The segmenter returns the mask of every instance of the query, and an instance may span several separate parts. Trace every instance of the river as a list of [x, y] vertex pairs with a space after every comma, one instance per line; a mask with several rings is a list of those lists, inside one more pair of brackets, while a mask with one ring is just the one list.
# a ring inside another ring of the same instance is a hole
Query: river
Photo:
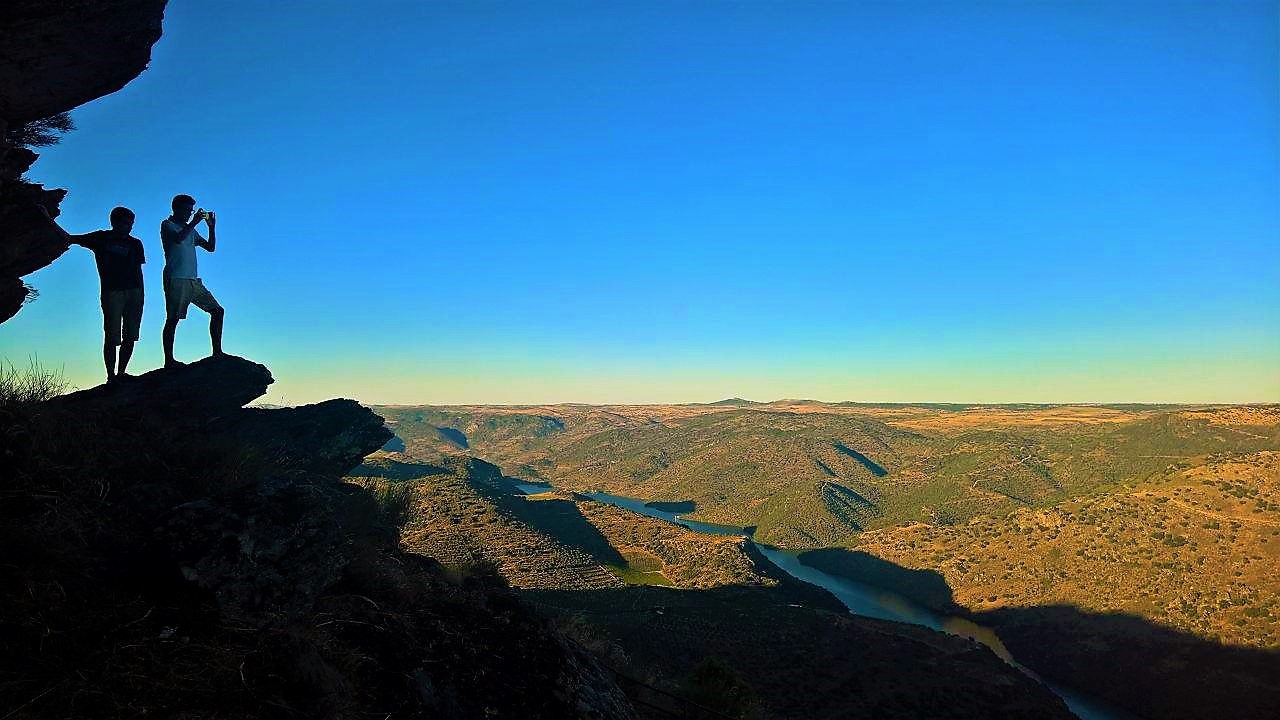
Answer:
[[[1003, 660], [1048, 687], [1061, 697], [1073, 713], [1082, 720], [1141, 720], [1137, 716], [1097, 698], [1046, 680], [1016, 661], [993, 629], [977, 624], [966, 618], [939, 614], [893, 592], [828, 573], [801, 563], [796, 553], [757, 543], [751, 537], [751, 529], [687, 520], [678, 514], [654, 508], [639, 499], [597, 492], [581, 495], [644, 515], [665, 520], [701, 533], [745, 537], [767, 558], [779, 568], [799, 580], [824, 588], [833, 594], [855, 615], [918, 625], [974, 640], [988, 647]], [[517, 483], [517, 487], [526, 494], [537, 494], [553, 489], [547, 484]]]

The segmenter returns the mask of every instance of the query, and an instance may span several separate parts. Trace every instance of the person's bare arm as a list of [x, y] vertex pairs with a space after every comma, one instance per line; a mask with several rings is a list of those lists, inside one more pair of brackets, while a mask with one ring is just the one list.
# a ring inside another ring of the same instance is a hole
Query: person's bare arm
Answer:
[[197, 240], [195, 244], [205, 249], [209, 252], [214, 252], [216, 248], [216, 217], [211, 213], [204, 216], [207, 224], [209, 235], [207, 239], [203, 241]]
[[35, 204], [38, 209], [48, 222], [50, 227], [56, 232], [69, 244], [77, 244], [87, 248], [92, 249], [99, 244], [95, 242], [94, 233], [90, 233], [79, 235], [70, 234], [55, 221], [43, 205]]

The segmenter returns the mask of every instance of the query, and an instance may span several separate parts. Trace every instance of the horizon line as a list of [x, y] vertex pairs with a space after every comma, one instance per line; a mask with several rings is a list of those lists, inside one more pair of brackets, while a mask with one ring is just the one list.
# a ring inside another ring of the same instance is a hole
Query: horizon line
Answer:
[[564, 401], [533, 403], [384, 403], [364, 403], [375, 407], [495, 407], [518, 408], [555, 407], [641, 407], [694, 406], [751, 407], [787, 405], [810, 405], [856, 407], [957, 407], [1010, 408], [1098, 407], [1107, 408], [1143, 407], [1166, 408], [1213, 408], [1244, 407], [1259, 408], [1280, 407], [1280, 401], [1230, 402], [1163, 402], [1117, 401], [1041, 402], [1017, 402], [889, 401], [832, 401], [785, 398], [769, 401], [754, 401], [736, 398], [713, 401], [653, 402], [586, 402]]

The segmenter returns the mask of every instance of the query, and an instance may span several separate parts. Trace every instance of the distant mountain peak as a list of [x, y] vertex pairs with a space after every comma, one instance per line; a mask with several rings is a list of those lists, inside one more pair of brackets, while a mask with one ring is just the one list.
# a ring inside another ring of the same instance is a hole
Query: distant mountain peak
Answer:
[[710, 405], [760, 405], [765, 403], [743, 399], [744, 398], [733, 397], [714, 402], [708, 403]]

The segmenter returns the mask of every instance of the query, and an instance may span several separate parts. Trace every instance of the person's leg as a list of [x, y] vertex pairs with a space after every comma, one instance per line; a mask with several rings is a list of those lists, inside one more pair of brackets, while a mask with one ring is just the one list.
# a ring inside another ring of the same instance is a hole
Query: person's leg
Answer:
[[218, 307], [210, 312], [210, 324], [209, 329], [211, 341], [212, 355], [217, 356], [223, 355], [222, 344], [223, 321], [225, 313], [223, 308]]
[[176, 330], [179, 320], [177, 317], [169, 316], [166, 320], [162, 333], [162, 339], [166, 368], [179, 366], [183, 364], [177, 361], [174, 357], [173, 349]]
[[116, 374], [118, 378], [127, 376], [126, 369], [134, 348], [134, 341], [131, 340], [122, 342], [119, 350], [118, 367]]
[[102, 294], [102, 306], [104, 325], [103, 358], [108, 383], [115, 379], [116, 355], [116, 346], [120, 344], [124, 299], [123, 293], [118, 291], [109, 291]]
[[164, 368], [178, 367], [184, 364], [175, 359], [173, 349], [177, 326], [181, 318], [185, 317], [186, 307], [189, 301], [188, 293], [185, 292], [185, 281], [166, 278], [164, 282], [164, 287], [166, 303], [166, 318], [162, 333], [162, 342], [164, 354]]
[[193, 281], [190, 302], [206, 312], [210, 315], [210, 324], [209, 329], [213, 356], [220, 356], [224, 354], [222, 347], [223, 322], [225, 313], [222, 307], [199, 279]]
[[107, 382], [113, 382], [115, 378], [116, 348], [115, 344], [108, 338], [103, 345], [103, 355], [104, 363], [106, 368]]
[[142, 288], [137, 288], [126, 293], [126, 301], [123, 315], [121, 336], [122, 340], [119, 351], [117, 377], [127, 377], [126, 369], [134, 348], [134, 343], [138, 340], [144, 301], [144, 297]]

